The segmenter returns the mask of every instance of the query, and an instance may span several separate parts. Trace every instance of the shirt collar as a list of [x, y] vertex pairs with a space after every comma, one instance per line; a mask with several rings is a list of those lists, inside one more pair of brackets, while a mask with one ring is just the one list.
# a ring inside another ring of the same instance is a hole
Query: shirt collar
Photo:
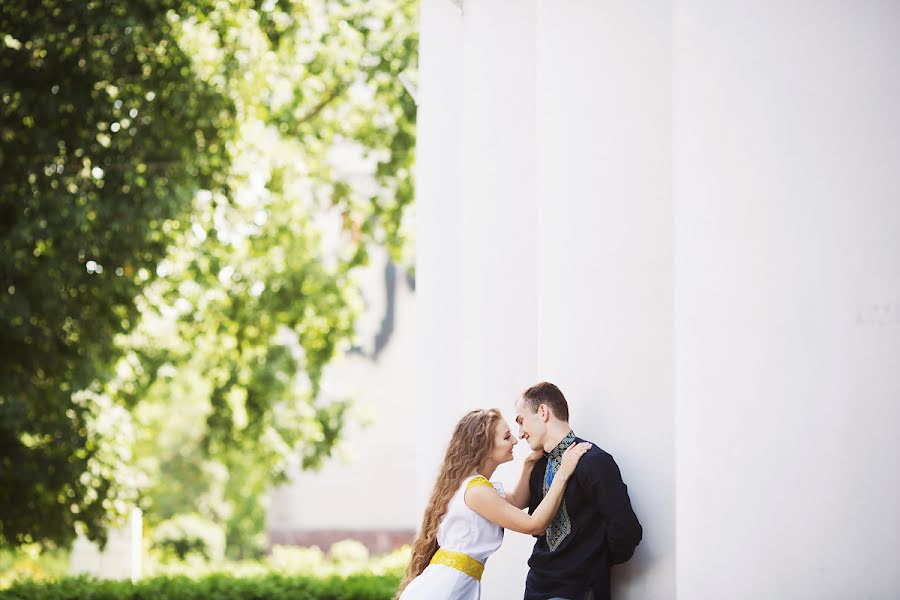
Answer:
[[549, 452], [545, 452], [545, 456], [556, 461], [560, 461], [565, 450], [575, 442], [576, 437], [573, 431], [571, 429], [554, 448]]

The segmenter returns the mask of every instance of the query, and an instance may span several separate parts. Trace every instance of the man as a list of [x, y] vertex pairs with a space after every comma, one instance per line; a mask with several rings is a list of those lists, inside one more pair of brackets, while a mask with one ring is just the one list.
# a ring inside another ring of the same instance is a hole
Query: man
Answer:
[[[612, 456], [594, 444], [581, 460], [565, 491], [562, 505], [545, 533], [537, 538], [529, 563], [530, 569], [526, 581], [525, 600], [610, 600], [609, 570], [611, 565], [623, 563], [631, 557], [642, 536], [642, 528], [633, 510], [618, 467]], [[568, 403], [558, 387], [548, 382], [541, 382], [526, 390], [516, 404], [516, 421], [519, 426], [519, 435], [535, 451], [542, 450], [544, 454], [535, 464], [529, 479], [529, 513], [533, 513], [549, 487], [564, 451], [571, 445], [585, 440], [575, 436], [569, 425]]]

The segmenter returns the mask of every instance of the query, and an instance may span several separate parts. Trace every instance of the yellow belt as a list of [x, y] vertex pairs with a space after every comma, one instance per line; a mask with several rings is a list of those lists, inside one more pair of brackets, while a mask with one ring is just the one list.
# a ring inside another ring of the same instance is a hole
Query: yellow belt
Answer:
[[484, 565], [475, 559], [464, 553], [439, 548], [432, 558], [429, 564], [437, 564], [447, 566], [455, 569], [479, 581], [480, 581], [484, 570]]

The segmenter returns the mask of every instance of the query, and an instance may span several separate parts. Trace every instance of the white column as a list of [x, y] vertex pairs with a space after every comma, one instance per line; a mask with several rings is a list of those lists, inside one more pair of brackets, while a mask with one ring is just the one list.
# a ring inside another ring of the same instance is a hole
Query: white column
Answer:
[[[467, 2], [464, 15], [435, 20], [435, 2], [456, 11], [450, 0], [425, 0], [423, 7], [423, 91], [439, 90], [435, 106], [446, 107], [440, 138], [423, 102], [420, 144], [420, 278], [433, 277], [430, 291], [422, 290], [424, 402], [446, 433], [439, 441], [425, 440], [426, 461], [437, 461], [453, 419], [466, 407], [495, 404], [541, 377], [557, 382], [571, 400], [575, 429], [616, 456], [646, 533], [633, 562], [613, 571], [617, 598], [893, 597], [900, 584], [892, 559], [900, 552], [900, 513], [894, 509], [900, 490], [899, 452], [900, 383], [900, 124], [895, 107], [900, 105], [900, 4], [870, 0], [851, 5], [834, 0], [747, 4], [694, 0], [642, 3], [578, 0], [518, 4], [487, 0]], [[486, 571], [485, 598], [515, 598], [521, 593], [529, 539], [511, 534]], [[461, 59], [428, 82], [428, 47], [442, 38]]]
[[[425, 334], [422, 340], [423, 358], [435, 367], [421, 372], [456, 389], [461, 377], [464, 407], [497, 406], [509, 416], [517, 394], [543, 376], [557, 382], [571, 398], [577, 431], [615, 454], [631, 487], [636, 507], [650, 533], [632, 567], [620, 570], [618, 593], [635, 598], [662, 597], [673, 591], [674, 511], [672, 427], [672, 293], [670, 170], [669, 14], [622, 3], [545, 3], [502, 0], [467, 2], [464, 6], [462, 43], [457, 36], [458, 14], [435, 20], [439, 8], [427, 0], [423, 4], [423, 53], [419, 147], [419, 277], [429, 268], [445, 270], [428, 275], [460, 282], [446, 297], [419, 288], [423, 331], [439, 329], [443, 337]], [[521, 597], [533, 538], [508, 531], [503, 547], [490, 561], [484, 577], [484, 598]], [[445, 105], [459, 98], [457, 64], [438, 75], [427, 65], [441, 39], [446, 53], [462, 51], [462, 116]], [[439, 394], [422, 393], [434, 416], [451, 417]], [[436, 104], [448, 115], [440, 142], [433, 135]], [[446, 438], [419, 446], [435, 465]], [[435, 205], [461, 190], [462, 223], [451, 207]], [[458, 148], [462, 154], [459, 172], [453, 155], [439, 173], [433, 161]], [[517, 468], [500, 468], [495, 479], [513, 483]], [[423, 391], [438, 385], [425, 380]]]
[[142, 575], [143, 539], [143, 514], [140, 508], [133, 508], [129, 519], [130, 535], [129, 546], [130, 544], [130, 578], [133, 584], [141, 579]]
[[424, 0], [421, 4], [419, 60], [420, 64], [416, 178], [417, 244], [416, 278], [418, 338], [416, 426], [416, 522], [418, 527], [453, 425], [464, 407], [462, 377], [462, 309], [464, 298], [462, 283], [462, 206], [461, 202], [463, 101], [463, 53], [462, 16], [458, 8], [448, 0]]
[[88, 575], [103, 579], [130, 579], [133, 583], [141, 579], [143, 546], [142, 535], [142, 511], [138, 508], [132, 508], [128, 518], [121, 526], [109, 530], [106, 547], [101, 550], [98, 544], [79, 535], [74, 541], [69, 558], [69, 574], [74, 575]]
[[674, 599], [675, 556], [674, 501], [673, 287], [671, 165], [671, 19], [669, 1], [592, 1], [558, 2], [542, 1], [539, 10], [538, 107], [538, 147], [540, 315], [539, 376], [558, 384], [569, 401], [573, 430], [613, 455], [621, 470], [637, 514], [646, 532], [632, 561], [612, 571], [615, 599]]
[[[477, 0], [464, 4], [463, 187], [462, 287], [464, 292], [462, 340], [463, 348], [463, 395], [466, 408], [499, 408], [510, 425], [514, 428], [513, 407], [517, 395], [535, 379], [537, 368], [537, 308], [538, 302], [535, 169], [536, 144], [535, 95], [535, 30], [536, 0]], [[502, 549], [490, 559], [483, 581], [484, 598], [517, 598], [522, 594], [533, 537], [508, 531]], [[523, 442], [516, 447], [517, 462], [501, 466], [492, 478], [510, 485], [516, 480], [527, 446]]]
[[897, 2], [811, 0], [787, 2], [678, 2], [675, 21], [675, 138], [677, 219], [678, 593], [684, 599], [725, 598], [896, 598], [900, 580], [895, 558], [900, 554], [900, 470], [896, 459], [900, 454], [900, 231], [900, 6]]

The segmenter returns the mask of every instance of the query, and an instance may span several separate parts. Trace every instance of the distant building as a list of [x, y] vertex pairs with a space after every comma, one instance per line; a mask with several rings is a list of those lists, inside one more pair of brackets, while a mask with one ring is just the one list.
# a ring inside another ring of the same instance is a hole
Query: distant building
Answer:
[[415, 414], [415, 301], [414, 280], [389, 261], [385, 252], [375, 249], [371, 251], [371, 263], [362, 276], [362, 289], [366, 305], [357, 327], [359, 344], [329, 366], [322, 377], [324, 400], [349, 398], [354, 401], [353, 416], [345, 431], [344, 441], [318, 473], [294, 470], [291, 483], [274, 488], [271, 493], [267, 523], [268, 543], [319, 547], [325, 551], [335, 542], [346, 539], [359, 540], [374, 554], [388, 552], [412, 541], [416, 529], [414, 438]]

